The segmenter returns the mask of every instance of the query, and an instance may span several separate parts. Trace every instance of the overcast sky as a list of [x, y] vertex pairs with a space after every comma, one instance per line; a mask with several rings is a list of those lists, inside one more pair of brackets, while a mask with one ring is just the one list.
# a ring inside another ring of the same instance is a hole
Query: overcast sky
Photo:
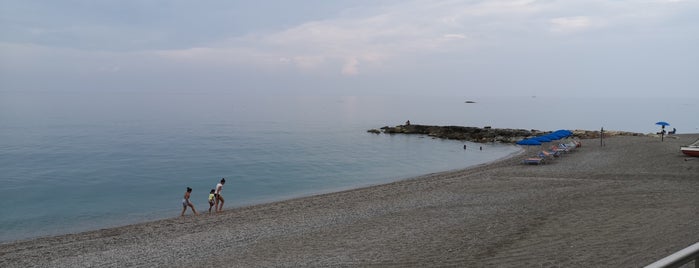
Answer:
[[0, 0], [0, 92], [82, 92], [89, 91], [162, 92], [232, 92], [236, 94], [373, 95], [507, 96], [588, 96], [699, 97], [699, 1], [666, 0], [610, 1], [595, 0], [537, 1], [510, 0], [432, 1], [316, 0], [280, 1], [90, 0]]

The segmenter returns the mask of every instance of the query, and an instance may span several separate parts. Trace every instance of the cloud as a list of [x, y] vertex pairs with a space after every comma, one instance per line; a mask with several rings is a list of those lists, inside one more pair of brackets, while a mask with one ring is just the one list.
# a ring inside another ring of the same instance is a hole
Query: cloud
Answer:
[[463, 34], [446, 34], [442, 37], [446, 40], [455, 40], [466, 39], [466, 36]]
[[[121, 64], [122, 58], [147, 58], [153, 65], [180, 66], [192, 66], [222, 70], [232, 68], [279, 72], [298, 71], [308, 73], [352, 76], [402, 72], [423, 67], [409, 65], [423, 59], [441, 61], [440, 57], [463, 58], [487, 57], [482, 51], [497, 47], [499, 53], [510, 51], [522, 52], [527, 47], [536, 47], [536, 42], [554, 45], [549, 38], [585, 33], [591, 42], [605, 41], [594, 34], [609, 29], [632, 39], [634, 32], [668, 32], [666, 23], [674, 14], [696, 10], [696, 5], [686, 1], [679, 3], [669, 0], [629, 1], [579, 0], [559, 1], [506, 0], [449, 1], [403, 0], [393, 5], [375, 5], [370, 2], [335, 15], [281, 25], [234, 32], [225, 31], [226, 24], [204, 23], [208, 27], [198, 32], [212, 32], [220, 34], [199, 39], [203, 34], [186, 32], [181, 36], [174, 34], [164, 34], [150, 41], [133, 41], [134, 45], [120, 50], [104, 48], [113, 53], [100, 53], [100, 46], [107, 40], [129, 40], [129, 36], [151, 36], [135, 34], [129, 24], [115, 27], [103, 24], [96, 28], [76, 28], [68, 32], [51, 32], [51, 36], [69, 37], [75, 35], [81, 38], [61, 38], [60, 46], [67, 49], [55, 51], [67, 55], [64, 59], [76, 59], [102, 66], [121, 66], [111, 71], [124, 73], [133, 70], [135, 64]], [[44, 59], [57, 57], [50, 53], [31, 53], [37, 47], [29, 47], [20, 54], [4, 53], [0, 62], [9, 58], [20, 64], [23, 56], [37, 58], [36, 62], [56, 62]], [[29, 32], [39, 36], [48, 34], [28, 26]], [[142, 32], [157, 33], [159, 29], [148, 28], [147, 23]], [[83, 44], [68, 46], [66, 39]], [[82, 49], [92, 43], [99, 44], [88, 49]], [[156, 46], [156, 44], [173, 43], [167, 46]], [[201, 15], [209, 11], [202, 7]]]
[[359, 61], [355, 58], [349, 58], [345, 63], [345, 64], [342, 69], [342, 74], [347, 75], [356, 75], [360, 72], [358, 71]]
[[[435, 15], [442, 15], [451, 8], [443, 6], [436, 6], [419, 1], [407, 6], [395, 6], [381, 10], [377, 13], [351, 18], [342, 18], [312, 21], [279, 31], [266, 33], [256, 33], [230, 38], [221, 42], [203, 47], [198, 47], [179, 50], [169, 50], [157, 51], [160, 56], [177, 60], [187, 60], [205, 62], [212, 61], [216, 62], [245, 63], [257, 64], [273, 68], [275, 64], [280, 65], [291, 64], [302, 70], [320, 70], [333, 69], [344, 75], [356, 75], [360, 73], [359, 68], [380, 68], [386, 60], [400, 58], [408, 54], [417, 54], [447, 50], [450, 42], [459, 40], [468, 41], [465, 34], [452, 32], [463, 27], [434, 19]], [[422, 14], [424, 9], [415, 5], [426, 5], [431, 11]]]
[[[436, 53], [468, 53], [472, 49], [503, 44], [515, 44], [522, 41], [517, 38], [550, 38], [550, 33], [563, 34], [587, 33], [600, 29], [618, 26], [628, 29], [640, 24], [645, 28], [664, 17], [656, 14], [672, 14], [673, 9], [653, 9], [654, 5], [668, 6], [663, 3], [647, 2], [643, 5], [625, 1], [612, 3], [605, 1], [543, 1], [521, 0], [461, 1], [439, 1], [407, 1], [393, 6], [374, 6], [359, 8], [345, 16], [309, 21], [277, 31], [255, 32], [240, 36], [232, 36], [227, 39], [197, 47], [179, 50], [165, 50], [157, 52], [163, 57], [213, 64], [241, 64], [273, 69], [291, 66], [304, 71], [331, 71], [345, 75], [367, 74], [388, 69], [393, 61]], [[570, 16], [571, 13], [586, 14]], [[629, 14], [646, 14], [633, 16]]]
[[592, 25], [591, 19], [587, 17], [583, 16], [576, 16], [574, 17], [565, 17], [555, 18], [550, 20], [550, 28], [552, 32], [562, 33], [566, 33], [580, 31], [584, 30], [588, 28]]

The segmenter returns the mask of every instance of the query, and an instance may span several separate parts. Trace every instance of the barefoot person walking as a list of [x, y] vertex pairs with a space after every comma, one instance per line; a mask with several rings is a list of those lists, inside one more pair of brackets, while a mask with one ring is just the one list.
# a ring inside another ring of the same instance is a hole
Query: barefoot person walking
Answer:
[[224, 202], [224, 200], [221, 194], [222, 188], [225, 183], [225, 178], [222, 178], [220, 182], [216, 185], [215, 192], [216, 201], [215, 204], [215, 211], [217, 212], [221, 212]]
[[198, 214], [195, 209], [192, 203], [189, 201], [191, 192], [192, 192], [192, 188], [188, 187], [187, 186], [187, 191], [185, 192], [184, 197], [182, 201], [183, 209], [181, 215], [182, 216], [184, 216], [184, 214], [188, 206], [191, 207], [191, 208], [195, 215], [197, 215]]
[[216, 195], [215, 194], [215, 189], [211, 189], [208, 199], [208, 202], [210, 206], [209, 209], [209, 213], [211, 213], [212, 206], [213, 208], [215, 204]]

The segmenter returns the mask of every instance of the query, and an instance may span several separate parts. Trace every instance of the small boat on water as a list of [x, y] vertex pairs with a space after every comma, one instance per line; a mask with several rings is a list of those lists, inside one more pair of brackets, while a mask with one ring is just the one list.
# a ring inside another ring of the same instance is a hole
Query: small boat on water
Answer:
[[698, 140], [693, 143], [689, 145], [683, 146], [681, 146], [680, 150], [686, 155], [688, 156], [699, 157], [699, 140]]

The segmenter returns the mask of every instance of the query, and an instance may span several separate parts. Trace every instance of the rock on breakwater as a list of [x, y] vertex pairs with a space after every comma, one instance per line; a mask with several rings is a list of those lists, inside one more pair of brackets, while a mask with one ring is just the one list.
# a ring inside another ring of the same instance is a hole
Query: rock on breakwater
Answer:
[[[600, 138], [600, 131], [598, 130], [594, 131], [588, 130], [574, 130], [573, 132], [573, 136], [582, 139], [593, 139]], [[623, 131], [609, 130], [605, 130], [604, 133], [604, 137], [625, 136], [647, 136], [646, 134], [631, 132]]]

